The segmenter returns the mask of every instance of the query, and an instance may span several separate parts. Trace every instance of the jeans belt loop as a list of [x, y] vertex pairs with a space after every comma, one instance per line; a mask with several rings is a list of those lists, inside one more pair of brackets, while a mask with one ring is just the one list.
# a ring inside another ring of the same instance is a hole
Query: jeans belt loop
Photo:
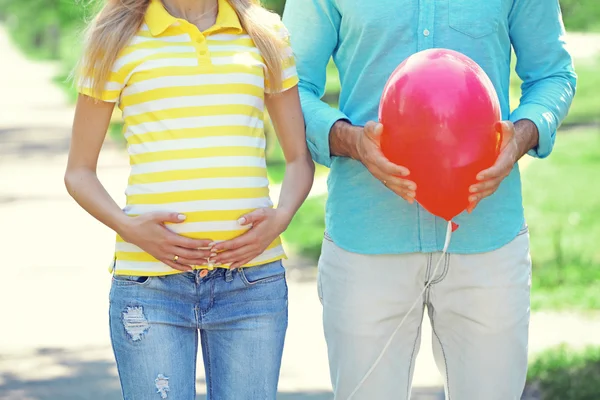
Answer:
[[228, 283], [233, 281], [233, 270], [230, 268], [229, 267], [226, 271], [225, 276], [225, 281], [228, 282]]

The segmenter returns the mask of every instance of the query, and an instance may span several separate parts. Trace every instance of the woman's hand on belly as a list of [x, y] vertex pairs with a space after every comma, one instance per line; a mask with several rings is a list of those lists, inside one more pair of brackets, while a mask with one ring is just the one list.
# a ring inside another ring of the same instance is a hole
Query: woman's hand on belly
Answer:
[[219, 265], [230, 264], [230, 268], [234, 269], [242, 266], [246, 264], [263, 253], [268, 247], [287, 227], [291, 220], [291, 216], [280, 209], [262, 208], [252, 212], [241, 218], [238, 222], [243, 226], [252, 226], [249, 230], [237, 238], [219, 243], [213, 246], [212, 252], [217, 254], [216, 258], [210, 260]]
[[128, 218], [126, 224], [117, 232], [124, 240], [137, 246], [158, 260], [177, 270], [184, 271], [192, 270], [192, 265], [205, 265], [211, 254], [209, 247], [213, 241], [209, 239], [203, 240], [184, 237], [173, 232], [165, 226], [165, 222], [178, 223], [185, 221], [185, 215], [171, 212], [155, 212]]

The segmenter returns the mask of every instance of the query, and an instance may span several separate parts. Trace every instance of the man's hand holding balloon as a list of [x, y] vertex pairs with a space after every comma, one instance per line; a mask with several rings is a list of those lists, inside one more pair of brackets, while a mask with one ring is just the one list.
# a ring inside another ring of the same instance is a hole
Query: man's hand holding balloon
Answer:
[[514, 124], [509, 121], [504, 121], [497, 123], [496, 129], [502, 136], [502, 142], [499, 156], [493, 166], [481, 172], [477, 175], [478, 182], [470, 187], [469, 207], [466, 209], [469, 213], [473, 211], [480, 201], [496, 192], [501, 183], [511, 172], [518, 160], [525, 155], [528, 151], [536, 146], [538, 142], [538, 133], [537, 128], [534, 123], [528, 120], [521, 120]]
[[373, 176], [389, 189], [411, 204], [414, 202], [417, 187], [414, 182], [406, 178], [411, 173], [407, 168], [390, 162], [382, 152], [381, 147], [381, 137], [384, 127], [379, 123], [371, 121], [367, 122], [364, 127], [354, 126], [343, 120], [336, 122], [332, 128], [330, 138], [330, 148], [333, 155], [350, 157], [361, 162]]
[[384, 155], [381, 151], [381, 146], [380, 142], [383, 129], [383, 125], [371, 121], [366, 124], [364, 128], [364, 134], [359, 137], [357, 148], [359, 159], [367, 168], [371, 173], [375, 177], [391, 190], [411, 204], [414, 202], [416, 187], [415, 183], [404, 178], [410, 173], [407, 168], [391, 163]]

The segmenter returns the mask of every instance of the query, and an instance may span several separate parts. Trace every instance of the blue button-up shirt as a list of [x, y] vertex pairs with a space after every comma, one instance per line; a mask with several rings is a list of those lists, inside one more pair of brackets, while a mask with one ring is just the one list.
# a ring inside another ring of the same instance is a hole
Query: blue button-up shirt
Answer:
[[[328, 182], [329, 194], [326, 210], [326, 229], [337, 245], [349, 251], [365, 254], [391, 254], [440, 251], [443, 246], [447, 223], [416, 204], [410, 205], [377, 181], [360, 162], [349, 158], [330, 156], [329, 130], [337, 120], [346, 119], [356, 125], [363, 125], [370, 120], [377, 120], [380, 97], [388, 77], [403, 60], [415, 52], [431, 48], [448, 48], [464, 53], [478, 63], [490, 77], [498, 94], [503, 118], [512, 120], [529, 119], [535, 123], [539, 131], [539, 145], [529, 154], [542, 158], [550, 155], [558, 126], [566, 115], [574, 94], [576, 79], [571, 58], [565, 48], [564, 31], [558, 0], [372, 0], [288, 0], [283, 20], [290, 32], [300, 78], [300, 92], [307, 128], [308, 145], [315, 161], [331, 168]], [[494, 195], [481, 201], [472, 214], [463, 213], [454, 219], [461, 226], [452, 236], [449, 253], [477, 253], [497, 249], [515, 238], [524, 223], [519, 169], [516, 165]], [[341, 86], [339, 108], [332, 108], [320, 99], [324, 93], [327, 64], [332, 56], [339, 71]], [[516, 70], [523, 82], [520, 106], [511, 113], [509, 105], [509, 84], [512, 46], [517, 58]]]

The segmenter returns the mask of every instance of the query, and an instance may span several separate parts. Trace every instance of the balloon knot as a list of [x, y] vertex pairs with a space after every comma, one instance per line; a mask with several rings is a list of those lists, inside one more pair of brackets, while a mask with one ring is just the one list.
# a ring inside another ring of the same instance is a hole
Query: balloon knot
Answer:
[[459, 227], [459, 225], [454, 222], [452, 222], [452, 232], [456, 231]]

